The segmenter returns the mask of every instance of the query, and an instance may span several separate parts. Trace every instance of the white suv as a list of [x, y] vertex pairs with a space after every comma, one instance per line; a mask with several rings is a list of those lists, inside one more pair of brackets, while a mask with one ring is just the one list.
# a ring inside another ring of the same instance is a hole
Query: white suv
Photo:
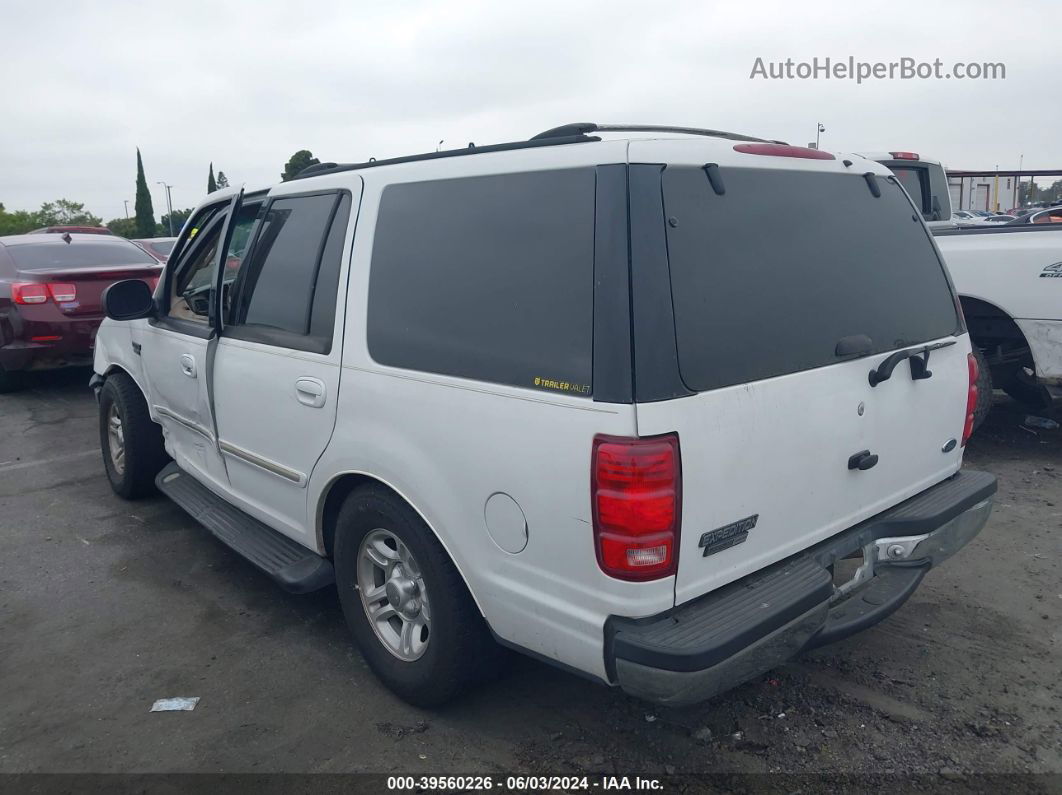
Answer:
[[388, 686], [414, 704], [440, 704], [485, 672], [503, 644], [655, 702], [678, 704], [703, 700], [810, 648], [868, 627], [901, 605], [929, 569], [974, 537], [987, 519], [996, 482], [991, 475], [959, 470], [977, 399], [970, 345], [950, 282], [922, 219], [888, 169], [872, 162], [716, 131], [574, 124], [526, 141], [346, 165], [325, 163], [268, 190], [213, 193], [186, 223], [153, 297], [139, 280], [111, 286], [94, 356], [105, 467], [115, 492], [131, 499], [157, 486], [226, 544], [294, 593], [336, 585], [347, 621], [369, 665]]

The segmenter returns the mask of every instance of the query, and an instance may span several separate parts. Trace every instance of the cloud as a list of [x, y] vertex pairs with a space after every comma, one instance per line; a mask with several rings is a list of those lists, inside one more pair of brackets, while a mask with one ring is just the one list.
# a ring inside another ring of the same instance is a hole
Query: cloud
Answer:
[[[166, 206], [159, 179], [172, 183], [175, 206], [192, 206], [204, 197], [209, 162], [236, 181], [256, 185], [275, 181], [290, 154], [305, 147], [322, 159], [357, 160], [433, 149], [441, 138], [449, 146], [517, 139], [569, 121], [631, 121], [705, 126], [806, 143], [820, 120], [828, 127], [822, 145], [841, 150], [913, 149], [963, 168], [1015, 167], [1021, 153], [1027, 166], [1058, 167], [1061, 153], [1056, 143], [1062, 108], [1044, 94], [1058, 70], [1055, 34], [1062, 22], [1062, 5], [1055, 3], [1000, 9], [990, 2], [853, 4], [743, 3], [511, 3], [469, 1], [376, 3], [317, 1], [300, 5], [260, 2], [159, 4], [131, 3], [41, 5], [23, 2], [6, 6], [4, 58], [9, 90], [0, 137], [0, 200], [9, 208], [30, 208], [64, 195], [107, 218], [123, 215], [122, 200], [134, 198], [135, 147], [141, 148], [158, 215]], [[753, 61], [849, 57], [865, 60], [1001, 61], [1007, 65], [1006, 81], [881, 81], [861, 85], [833, 80], [750, 81]], [[1021, 35], [998, 36], [993, 19]]]

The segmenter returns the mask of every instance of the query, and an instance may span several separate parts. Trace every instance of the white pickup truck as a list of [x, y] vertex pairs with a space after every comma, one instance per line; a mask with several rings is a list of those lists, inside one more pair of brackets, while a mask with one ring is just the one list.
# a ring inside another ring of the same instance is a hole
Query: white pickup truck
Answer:
[[[997, 387], [1034, 409], [1045, 409], [1053, 400], [1062, 398], [1062, 227], [1051, 225], [1022, 225], [965, 229], [934, 229], [934, 238], [943, 255], [959, 295], [974, 349], [982, 364], [981, 389]], [[976, 420], [981, 420], [992, 404], [984, 400]]]

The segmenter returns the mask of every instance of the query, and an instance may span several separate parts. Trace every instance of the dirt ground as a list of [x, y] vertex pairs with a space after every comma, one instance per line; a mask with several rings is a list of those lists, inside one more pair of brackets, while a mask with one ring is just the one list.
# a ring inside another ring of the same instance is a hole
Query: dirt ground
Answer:
[[[349, 640], [333, 591], [295, 597], [279, 590], [164, 498], [128, 504], [112, 495], [101, 469], [94, 402], [83, 371], [38, 376], [29, 390], [0, 399], [0, 773], [79, 772], [364, 772], [411, 775], [456, 773], [637, 774], [669, 778], [676, 790], [696, 791], [709, 775], [773, 773], [852, 775], [887, 786], [900, 775], [910, 787], [932, 789], [944, 782], [981, 790], [995, 773], [993, 788], [1057, 792], [1062, 786], [1059, 629], [1062, 610], [1059, 531], [1062, 526], [1062, 431], [1022, 428], [1026, 411], [1003, 396], [966, 453], [967, 466], [995, 472], [1001, 485], [991, 522], [974, 542], [928, 578], [906, 606], [879, 626], [846, 641], [818, 650], [706, 704], [682, 710], [657, 708], [523, 657], [502, 677], [442, 711], [423, 712], [398, 701], [373, 678]], [[154, 699], [177, 696], [201, 697], [193, 712], [148, 713]]]

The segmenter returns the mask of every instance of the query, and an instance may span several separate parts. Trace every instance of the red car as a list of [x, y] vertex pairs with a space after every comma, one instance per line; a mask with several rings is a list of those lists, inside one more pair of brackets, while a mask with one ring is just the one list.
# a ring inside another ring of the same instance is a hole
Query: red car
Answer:
[[101, 301], [102, 291], [115, 281], [138, 277], [154, 288], [162, 269], [158, 262], [133, 243], [114, 236], [66, 233], [42, 235], [32, 234], [0, 237], [0, 393], [17, 388], [23, 371], [90, 364], [96, 332], [104, 316]]
[[147, 253], [163, 264], [167, 262], [169, 255], [177, 239], [176, 237], [157, 237], [159, 238], [135, 239], [132, 241], [147, 251]]
[[27, 233], [29, 234], [70, 233], [108, 235], [113, 236], [113, 232], [109, 228], [101, 226], [60, 225], [40, 228]]

